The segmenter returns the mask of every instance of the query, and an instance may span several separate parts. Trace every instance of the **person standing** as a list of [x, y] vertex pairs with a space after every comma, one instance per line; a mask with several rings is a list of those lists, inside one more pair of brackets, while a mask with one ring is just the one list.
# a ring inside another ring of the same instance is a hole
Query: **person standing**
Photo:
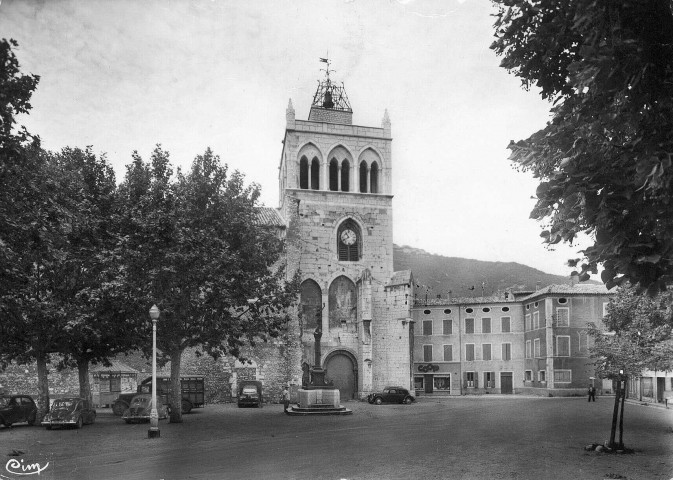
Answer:
[[588, 388], [588, 402], [594, 401], [595, 403], [595, 396], [596, 390], [595, 388], [591, 383]]
[[287, 386], [284, 386], [284, 388], [282, 392], [282, 399], [284, 407], [284, 413], [288, 414], [288, 409], [290, 401], [290, 394]]

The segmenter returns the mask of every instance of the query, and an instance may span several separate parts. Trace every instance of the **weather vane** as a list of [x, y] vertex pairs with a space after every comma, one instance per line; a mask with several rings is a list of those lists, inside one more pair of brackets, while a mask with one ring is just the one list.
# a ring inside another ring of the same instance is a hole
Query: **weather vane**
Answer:
[[335, 70], [331, 69], [330, 68], [331, 63], [329, 59], [327, 54], [325, 58], [321, 57], [320, 57], [319, 61], [327, 64], [325, 69], [320, 69], [320, 71], [324, 71], [326, 74], [326, 78], [329, 83], [330, 78], [329, 80], [330, 73], [335, 72]]

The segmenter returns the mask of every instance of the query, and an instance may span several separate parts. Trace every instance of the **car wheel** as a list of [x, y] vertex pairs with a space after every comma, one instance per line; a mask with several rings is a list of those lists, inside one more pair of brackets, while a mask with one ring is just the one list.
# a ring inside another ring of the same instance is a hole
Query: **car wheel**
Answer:
[[128, 404], [124, 403], [126, 402], [115, 402], [113, 405], [112, 409], [114, 414], [118, 416], [121, 416], [128, 407]]
[[374, 402], [376, 405], [380, 405], [384, 402], [382, 402], [382, 398], [380, 397], [376, 397], [374, 401]]
[[186, 401], [183, 400], [182, 402], [181, 409], [183, 414], [189, 414], [192, 408], [192, 404], [190, 402]]
[[35, 424], [36, 418], [36, 411], [32, 411], [29, 416], [28, 419], [28, 424], [32, 426], [33, 425]]
[[81, 429], [83, 424], [83, 421], [81, 416], [79, 416], [77, 422], [75, 426], [76, 429]]
[[412, 401], [411, 397], [405, 397], [404, 402], [404, 404], [408, 404], [407, 405], [411, 404], [413, 400]]
[[96, 413], [95, 412], [91, 415], [91, 419], [90, 424], [93, 424], [95, 421], [96, 417]]

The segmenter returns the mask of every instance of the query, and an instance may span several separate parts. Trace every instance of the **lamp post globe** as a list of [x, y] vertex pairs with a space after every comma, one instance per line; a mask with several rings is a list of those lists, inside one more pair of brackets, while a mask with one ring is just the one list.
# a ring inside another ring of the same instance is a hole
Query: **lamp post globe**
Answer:
[[152, 405], [150, 415], [150, 425], [148, 433], [148, 438], [156, 438], [160, 437], [160, 432], [158, 422], [157, 400], [156, 391], [157, 386], [156, 377], [156, 327], [157, 321], [160, 315], [160, 309], [155, 305], [153, 305], [149, 312], [150, 317], [152, 321], [152, 401]]

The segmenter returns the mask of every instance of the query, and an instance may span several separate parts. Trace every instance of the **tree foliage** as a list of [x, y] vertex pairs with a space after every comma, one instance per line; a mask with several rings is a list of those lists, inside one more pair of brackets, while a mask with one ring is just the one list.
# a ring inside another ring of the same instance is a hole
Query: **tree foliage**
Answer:
[[673, 200], [672, 196], [673, 110], [673, 18], [670, 0], [494, 0], [498, 10], [492, 49], [503, 58], [501, 65], [522, 79], [523, 87], [538, 87], [542, 97], [553, 102], [551, 122], [527, 139], [510, 143], [511, 158], [519, 169], [530, 172], [538, 179], [537, 198], [531, 217], [547, 223], [542, 235], [546, 243], [573, 242], [579, 233], [589, 233], [594, 243], [583, 251], [582, 277], [586, 278], [603, 265], [602, 279], [608, 287], [629, 282], [654, 295], [673, 280]]
[[[147, 312], [153, 303], [162, 310], [157, 329], [157, 347], [170, 359], [173, 388], [172, 406], [180, 405], [179, 371], [182, 352], [187, 348], [193, 347], [216, 358], [226, 353], [240, 357], [242, 345], [278, 336], [287, 320], [286, 310], [297, 296], [297, 279], [287, 281], [281, 261], [282, 240], [256, 222], [256, 210], [259, 193], [258, 185], [245, 186], [243, 175], [229, 171], [210, 150], [196, 157], [188, 174], [178, 172], [174, 180], [168, 153], [157, 146], [148, 164], [136, 154], [121, 187], [122, 208], [120, 258], [123, 262], [122, 282], [126, 286], [129, 303], [137, 306], [136, 322], [150, 326]], [[181, 422], [180, 408], [172, 408], [171, 422]]]
[[[625, 286], [620, 288], [608, 305], [608, 313], [604, 319], [602, 327], [591, 325], [588, 334], [595, 340], [591, 350], [591, 356], [596, 362], [596, 372], [599, 377], [612, 379], [617, 386], [609, 446], [623, 447], [623, 423], [624, 401], [627, 379], [639, 377], [647, 370], [669, 371], [673, 369], [673, 291], [668, 290], [653, 297], [638, 292], [637, 288]], [[620, 435], [619, 442], [615, 443], [615, 435], [620, 398], [621, 396]]]

